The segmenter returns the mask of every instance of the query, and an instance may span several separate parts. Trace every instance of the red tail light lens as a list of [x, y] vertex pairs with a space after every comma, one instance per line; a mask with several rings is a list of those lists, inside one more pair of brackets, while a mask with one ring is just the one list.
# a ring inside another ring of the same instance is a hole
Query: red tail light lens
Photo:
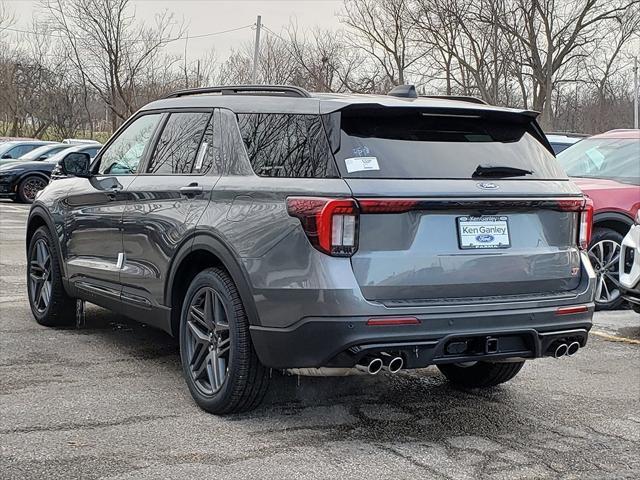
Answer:
[[356, 202], [352, 199], [335, 199], [315, 197], [288, 197], [287, 202], [287, 208], [289, 215], [300, 219], [303, 228], [312, 245], [322, 252], [334, 256], [352, 256], [357, 249], [359, 212]]
[[588, 249], [589, 244], [591, 240], [594, 208], [592, 200], [588, 197], [587, 197], [583, 208], [580, 214], [579, 237], [578, 243], [580, 248], [584, 250]]

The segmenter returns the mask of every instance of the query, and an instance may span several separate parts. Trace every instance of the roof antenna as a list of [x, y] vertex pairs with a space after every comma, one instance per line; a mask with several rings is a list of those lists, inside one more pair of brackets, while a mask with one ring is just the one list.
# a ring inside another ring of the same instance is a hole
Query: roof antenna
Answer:
[[418, 96], [414, 85], [398, 85], [386, 94], [390, 96], [405, 98], [418, 98]]

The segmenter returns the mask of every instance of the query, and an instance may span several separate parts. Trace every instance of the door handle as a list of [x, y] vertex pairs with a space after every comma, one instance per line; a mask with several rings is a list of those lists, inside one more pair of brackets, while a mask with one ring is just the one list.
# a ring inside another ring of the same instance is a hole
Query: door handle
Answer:
[[183, 195], [187, 197], [192, 197], [201, 194], [203, 191], [203, 187], [198, 185], [195, 181], [187, 186], [180, 187], [179, 191], [181, 195]]

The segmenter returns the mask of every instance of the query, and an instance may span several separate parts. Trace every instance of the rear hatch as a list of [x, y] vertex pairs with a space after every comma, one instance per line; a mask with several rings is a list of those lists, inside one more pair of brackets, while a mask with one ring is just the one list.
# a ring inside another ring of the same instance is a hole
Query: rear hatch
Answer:
[[358, 107], [342, 110], [340, 114], [340, 140], [335, 149], [338, 168], [360, 206], [358, 251], [351, 258], [353, 270], [365, 298], [387, 303], [428, 302], [439, 300], [516, 296], [535, 296], [559, 294], [575, 289], [580, 281], [580, 258], [577, 244], [580, 212], [584, 202], [581, 193], [568, 179], [547, 147], [533, 118], [520, 113], [472, 112], [457, 115], [411, 108]]

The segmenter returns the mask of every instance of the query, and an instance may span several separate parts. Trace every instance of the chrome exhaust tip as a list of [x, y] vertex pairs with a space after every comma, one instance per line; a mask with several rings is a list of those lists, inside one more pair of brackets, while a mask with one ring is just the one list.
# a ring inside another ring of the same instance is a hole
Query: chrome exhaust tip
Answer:
[[575, 355], [581, 347], [580, 343], [576, 341], [577, 342], [573, 342], [568, 346], [566, 356], [571, 357]]
[[554, 358], [559, 358], [563, 356], [567, 353], [568, 348], [567, 344], [563, 343], [559, 345], [558, 346], [554, 353]]
[[370, 357], [366, 357], [360, 361], [356, 366], [357, 369], [365, 372], [371, 375], [375, 375], [380, 372], [383, 367], [383, 362], [380, 358]]
[[394, 374], [398, 372], [403, 368], [404, 362], [403, 358], [399, 356], [394, 356], [384, 352], [381, 355], [384, 370]]

